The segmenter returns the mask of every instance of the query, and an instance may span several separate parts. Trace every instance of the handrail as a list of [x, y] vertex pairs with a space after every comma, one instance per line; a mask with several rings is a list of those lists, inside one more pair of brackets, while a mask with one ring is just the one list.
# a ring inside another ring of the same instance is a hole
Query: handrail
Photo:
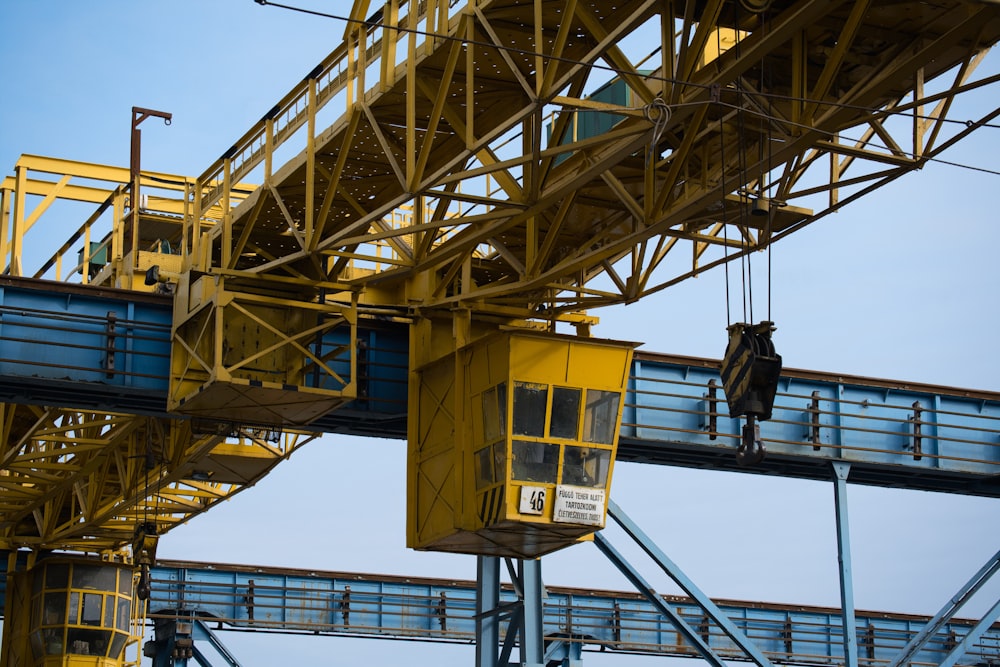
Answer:
[[[153, 569], [149, 619], [182, 618], [194, 610], [229, 630], [340, 635], [456, 642], [474, 640], [475, 582], [407, 576], [333, 572], [164, 560]], [[636, 593], [547, 586], [543, 605], [544, 629], [547, 640], [581, 644], [589, 649], [696, 658], [698, 654], [645, 598]], [[776, 663], [829, 666], [842, 664], [840, 611], [833, 608], [715, 600], [726, 616]], [[925, 616], [866, 611], [858, 612], [857, 629], [862, 665], [884, 665], [928, 622]], [[661, 597], [725, 659], [740, 659], [740, 652], [719, 627], [688, 597], [670, 595]], [[973, 621], [952, 619], [922, 650], [912, 665], [936, 664], [973, 625]], [[1000, 626], [993, 626], [967, 657], [989, 663], [1000, 657]], [[501, 594], [502, 600], [515, 600], [515, 592], [505, 585]]]
[[[851, 482], [1000, 497], [1000, 393], [785, 368], [780, 379], [773, 418], [760, 426], [768, 454], [758, 467], [746, 470], [813, 479], [830, 479], [829, 461], [852, 462]], [[0, 282], [3, 289], [0, 305], [0, 361], [7, 370], [0, 391], [42, 404], [59, 406], [73, 387], [87, 386], [87, 401], [114, 400], [122, 408], [165, 412], [171, 313], [169, 300], [133, 293], [8, 278]], [[622, 461], [650, 461], [673, 465], [707, 465], [736, 470], [735, 450], [740, 434], [740, 421], [730, 417], [718, 379], [718, 361], [663, 354], [637, 353], [631, 375], [618, 454]], [[403, 324], [392, 325], [362, 318], [359, 333], [366, 341], [357, 379], [365, 386], [362, 399], [318, 419], [310, 429], [394, 438], [405, 438], [407, 337]], [[117, 358], [113, 368], [105, 363], [108, 341], [113, 340]], [[113, 323], [107, 313], [117, 312]]]
[[[386, 30], [395, 29], [397, 41], [409, 31], [410, 13], [399, 16], [394, 26], [383, 21], [366, 23], [355, 31], [348, 25], [348, 38], [318, 64], [209, 167], [197, 178], [200, 184], [215, 183], [201, 198], [199, 210], [205, 210], [221, 200], [225, 191], [225, 184], [238, 182], [244, 178], [264, 160], [268, 152], [272, 153], [291, 137], [340, 92], [347, 90], [347, 112], [355, 101], [363, 99], [369, 89], [361, 89], [365, 84], [364, 70], [377, 63], [387, 49], [383, 41]], [[428, 18], [429, 5], [444, 5], [443, 1], [429, 4], [426, 0], [418, 3], [415, 25]], [[463, 9], [465, 3], [451, 2], [435, 9], [449, 16]], [[411, 0], [400, 0], [399, 11], [414, 4]], [[357, 47], [360, 40], [366, 45], [362, 50]], [[380, 29], [383, 33], [383, 37], [374, 37]], [[358, 39], [358, 32], [363, 32], [363, 40]], [[429, 30], [417, 34], [425, 37]], [[392, 72], [384, 72], [384, 76], [393, 76]]]

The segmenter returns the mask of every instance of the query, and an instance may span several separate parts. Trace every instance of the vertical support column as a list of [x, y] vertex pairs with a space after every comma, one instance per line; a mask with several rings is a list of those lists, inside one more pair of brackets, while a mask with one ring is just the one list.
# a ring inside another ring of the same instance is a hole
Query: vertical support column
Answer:
[[523, 594], [523, 608], [521, 635], [521, 664], [525, 667], [544, 667], [543, 596], [543, 588], [541, 576], [541, 559], [519, 560], [519, 576]]
[[[913, 154], [915, 158], [922, 157], [924, 150], [924, 139], [926, 128], [930, 122], [924, 118], [924, 105], [918, 105], [913, 108]], [[919, 67], [915, 73], [914, 78], [914, 100], [918, 100], [923, 99], [924, 95], [925, 71], [923, 67]]]
[[313, 248], [316, 222], [315, 218], [316, 174], [316, 116], [318, 107], [317, 92], [317, 81], [315, 76], [309, 76], [307, 83], [307, 116], [305, 188], [304, 231], [304, 248]]
[[[417, 153], [416, 127], [417, 123], [416, 105], [417, 101], [417, 75], [416, 71], [417, 51], [417, 30], [411, 30], [407, 36], [406, 81], [406, 92], [405, 103], [406, 107], [405, 166], [405, 178], [408, 189], [412, 192], [418, 190], [417, 183], [419, 179], [416, 169]], [[417, 12], [415, 2], [410, 11], [411, 24], [416, 17]], [[389, 31], [385, 31], [383, 39], [389, 39]], [[432, 137], [424, 137], [425, 142], [431, 141]], [[397, 39], [394, 34], [391, 39]], [[394, 67], [389, 71], [394, 71]]]
[[476, 612], [476, 667], [496, 667], [497, 647], [499, 643], [499, 617], [496, 612], [500, 598], [500, 559], [496, 557], [477, 556]]
[[26, 213], [27, 168], [16, 163], [15, 168], [15, 187], [13, 203], [13, 219], [11, 229], [10, 261], [4, 268], [8, 269], [9, 275], [21, 276], [21, 258], [23, 247], [23, 238]]
[[[477, 563], [476, 616], [476, 667], [508, 667], [512, 653], [516, 646], [520, 646], [520, 660], [516, 663], [522, 667], [544, 667], [545, 654], [542, 603], [544, 592], [541, 576], [541, 563], [539, 559], [517, 561], [516, 572], [512, 560], [507, 559], [508, 572], [519, 600], [500, 605], [500, 557], [478, 556]], [[508, 623], [502, 647], [500, 640], [500, 624], [505, 619]]]
[[[389, 90], [394, 83], [397, 45], [400, 38], [399, 25], [399, 0], [390, 0], [383, 9], [380, 68], [380, 77], [379, 88], [382, 93]], [[417, 11], [415, 7], [410, 7], [408, 16], [410, 29], [416, 28]]]
[[[9, 550], [7, 554], [7, 569], [5, 575], [5, 600], [3, 608], [4, 621], [0, 638], [0, 665], [17, 665], [18, 658], [31, 654], [28, 637], [31, 614], [31, 597], [32, 583], [31, 574], [18, 567], [18, 550]], [[35, 552], [31, 551], [31, 556], [35, 557]]]
[[14, 194], [13, 190], [5, 189], [0, 188], [0, 270], [6, 269], [9, 265], [7, 259], [9, 245], [11, 205]]
[[132, 261], [129, 270], [130, 276], [138, 266], [138, 256], [140, 236], [138, 229], [141, 204], [141, 131], [138, 126], [146, 119], [153, 116], [163, 119], [166, 125], [171, 125], [173, 114], [156, 110], [133, 106], [130, 139], [130, 181], [129, 185], [131, 229], [131, 245]]
[[475, 88], [475, 24], [470, 15], [465, 24], [465, 36], [466, 40], [465, 49], [466, 53], [465, 74], [465, 106], [466, 110], [465, 129], [465, 148], [470, 151], [476, 143], [474, 135], [475, 131], [475, 111], [476, 107], [474, 98]]
[[[832, 149], [829, 154], [830, 162], [830, 182], [834, 187], [829, 188], [829, 200], [828, 205], [831, 209], [839, 203], [839, 188], [836, 187], [839, 183], [841, 172], [841, 162], [838, 157], [838, 152]], [[830, 136], [830, 141], [834, 144], [839, 144], [839, 133], [835, 133]]]
[[[223, 172], [222, 195], [219, 202], [222, 212], [222, 226], [220, 240], [220, 267], [234, 268], [235, 264], [233, 256], [232, 207], [231, 197], [233, 184], [232, 172], [233, 168], [232, 156], [227, 153], [223, 160]], [[223, 358], [219, 355], [218, 359]]]
[[846, 667], [858, 667], [858, 647], [856, 633], [856, 623], [853, 592], [853, 583], [846, 483], [850, 468], [850, 464], [842, 462], [833, 462], [837, 537], [842, 616], [843, 620], [844, 655]]
[[[109, 260], [112, 265], [112, 286], [122, 288], [126, 287], [124, 280], [125, 228], [125, 189], [120, 185], [113, 193], [113, 220], [112, 239]], [[131, 289], [131, 274], [129, 274], [129, 282], [127, 286]]]

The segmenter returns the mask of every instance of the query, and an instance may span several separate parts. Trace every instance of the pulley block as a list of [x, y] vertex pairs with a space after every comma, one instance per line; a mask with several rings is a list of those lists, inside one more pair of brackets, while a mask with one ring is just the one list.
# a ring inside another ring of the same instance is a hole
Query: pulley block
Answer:
[[762, 461], [766, 451], [760, 436], [758, 420], [766, 420], [771, 418], [782, 362], [780, 355], [776, 353], [771, 336], [775, 328], [772, 321], [764, 321], [755, 325], [744, 323], [733, 324], [728, 327], [729, 343], [721, 365], [721, 376], [731, 417], [745, 416], [746, 420], [737, 454], [737, 460], [742, 465], [751, 465]]
[[770, 419], [781, 369], [781, 357], [775, 351], [771, 335], [775, 328], [772, 321], [764, 321], [755, 325], [740, 323], [729, 326], [729, 343], [721, 365], [721, 376], [731, 416], [752, 415], [761, 420]]

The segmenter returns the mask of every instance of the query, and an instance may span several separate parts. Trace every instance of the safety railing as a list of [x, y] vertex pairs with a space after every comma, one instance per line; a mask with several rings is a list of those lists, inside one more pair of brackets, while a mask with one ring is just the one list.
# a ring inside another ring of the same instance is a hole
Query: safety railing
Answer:
[[[236, 183], [248, 175], [302, 128], [340, 93], [344, 93], [345, 111], [350, 111], [355, 101], [363, 99], [369, 90], [385, 84], [395, 75], [396, 44], [412, 33], [416, 35], [418, 49], [434, 36], [435, 31], [447, 30], [451, 17], [464, 9], [466, 2], [449, 2], [445, 0], [401, 0], [393, 16], [388, 2], [381, 16], [377, 13], [370, 17], [349, 17], [344, 42], [328, 55], [199, 177], [198, 182], [203, 185], [200, 210], [205, 210], [223, 198], [227, 184]], [[367, 87], [365, 70], [372, 69], [380, 60], [384, 61], [378, 82]]]
[[[475, 583], [433, 579], [184, 563], [164, 563], [153, 570], [150, 618], [171, 618], [195, 611], [228, 629], [383, 637], [471, 643], [475, 637]], [[700, 656], [656, 609], [638, 594], [553, 587], [547, 589], [543, 607], [543, 625], [547, 640], [580, 643], [587, 649], [680, 657]], [[719, 603], [726, 615], [776, 663], [810, 665], [838, 665], [843, 663], [843, 626], [838, 609], [726, 601]], [[889, 662], [928, 619], [924, 617], [859, 611], [856, 631], [861, 664], [877, 665]], [[742, 653], [691, 599], [676, 596], [663, 597], [723, 659], [742, 659]], [[968, 631], [973, 622], [955, 620], [932, 639], [912, 664], [937, 665]], [[1000, 663], [1000, 625], [986, 633], [964, 659], [986, 665]], [[504, 588], [500, 604], [517, 602], [513, 589]]]
[[[779, 385], [772, 420], [760, 423], [767, 454], [761, 466], [780, 463], [781, 473], [815, 478], [831, 460], [854, 462], [850, 481], [992, 495], [1000, 495], [1000, 393], [784, 369]], [[0, 286], [0, 387], [30, 401], [29, 387], [55, 381], [65, 388], [87, 386], [86, 397], [95, 401], [112, 396], [119, 410], [164, 406], [169, 368], [169, 345], [172, 314], [169, 300], [146, 295], [7, 279]], [[680, 465], [730, 462], [733, 468], [743, 422], [729, 417], [716, 361], [638, 352], [631, 371], [618, 458]], [[408, 334], [404, 323], [380, 325], [377, 320], [359, 318], [358, 400], [319, 420], [319, 428], [384, 437], [405, 438], [407, 379], [409, 365]], [[59, 404], [52, 394], [37, 394], [47, 405]]]
[[[759, 424], [768, 457], [846, 461], [865, 465], [898, 466], [902, 475], [920, 471], [960, 475], [971, 473], [986, 478], [1000, 474], [1000, 393], [786, 370], [779, 381], [772, 419]], [[621, 437], [654, 445], [658, 442], [736, 451], [741, 435], [742, 421], [730, 417], [717, 366], [708, 361], [646, 354], [636, 360]]]
[[170, 353], [171, 310], [169, 301], [152, 297], [112, 300], [102, 294], [85, 292], [83, 288], [40, 296], [35, 292], [23, 292], [8, 287], [0, 289], [0, 376], [9, 381], [71, 380], [101, 386], [153, 391], [164, 388]]

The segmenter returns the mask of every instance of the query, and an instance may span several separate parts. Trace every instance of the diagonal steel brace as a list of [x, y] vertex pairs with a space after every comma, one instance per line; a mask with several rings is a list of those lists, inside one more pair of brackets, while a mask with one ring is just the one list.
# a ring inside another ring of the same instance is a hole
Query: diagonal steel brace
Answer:
[[[624, 512], [614, 501], [609, 499], [608, 504], [608, 513], [626, 532], [657, 564], [670, 577], [693, 599], [700, 605], [710, 620], [717, 624], [728, 637], [754, 662], [761, 667], [774, 667], [770, 661], [756, 644], [726, 616], [722, 610], [687, 577], [676, 564], [663, 553], [655, 544]], [[639, 589], [651, 602], [659, 608], [667, 606], [637, 574], [639, 584], [633, 577], [631, 567], [619, 555], [622, 565], [612, 559], [615, 564]], [[700, 642], [711, 653], [711, 657], [703, 652], [703, 657], [714, 664], [718, 657], [682, 619], [674, 619], [672, 615], [668, 614], [681, 633], [701, 651]], [[611, 544], [598, 532], [595, 536], [595, 543], [607, 556]], [[694, 634], [698, 641], [692, 639], [689, 634]], [[622, 570], [623, 563], [630, 570]]]

